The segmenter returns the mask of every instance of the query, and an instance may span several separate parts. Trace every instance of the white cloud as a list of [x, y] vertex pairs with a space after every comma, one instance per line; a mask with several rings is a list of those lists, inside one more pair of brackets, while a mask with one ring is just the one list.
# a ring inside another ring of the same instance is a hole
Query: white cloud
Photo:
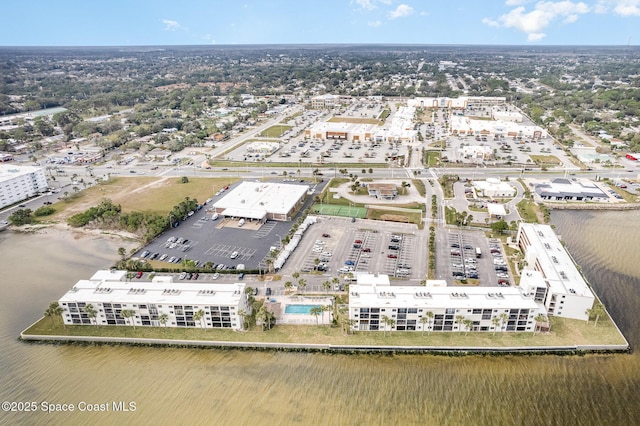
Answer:
[[530, 12], [523, 6], [519, 6], [496, 19], [485, 18], [481, 21], [489, 26], [495, 27], [514, 28], [527, 34], [530, 41], [537, 41], [545, 37], [544, 29], [548, 27], [554, 20], [563, 19], [563, 23], [571, 23], [576, 22], [581, 14], [589, 13], [590, 9], [583, 1], [575, 3], [568, 0], [561, 1], [541, 1], [535, 4]]
[[531, 2], [531, 0], [506, 0], [505, 3], [508, 6], [517, 6]]
[[377, 21], [372, 21], [368, 22], [368, 26], [376, 28], [381, 26], [382, 24], [383, 23], [379, 20], [375, 20]]
[[410, 6], [405, 4], [401, 4], [397, 6], [395, 10], [389, 12], [388, 15], [390, 19], [395, 19], [403, 17], [406, 17], [414, 13], [414, 9]]
[[620, 0], [615, 2], [616, 3], [613, 10], [617, 14], [623, 16], [640, 16], [640, 0]]
[[593, 7], [595, 12], [601, 14], [609, 13], [611, 10], [615, 14], [626, 17], [627, 16], [640, 16], [640, 0], [598, 0], [597, 4]]
[[530, 33], [527, 38], [529, 42], [530, 41], [538, 41], [546, 37], [546, 34], [542, 33]]
[[165, 26], [164, 30], [167, 31], [174, 31], [181, 28], [181, 26], [178, 22], [173, 20], [163, 19], [162, 22]]
[[354, 3], [362, 9], [365, 10], [369, 11], [373, 10], [377, 7], [372, 0], [353, 0], [353, 4]]

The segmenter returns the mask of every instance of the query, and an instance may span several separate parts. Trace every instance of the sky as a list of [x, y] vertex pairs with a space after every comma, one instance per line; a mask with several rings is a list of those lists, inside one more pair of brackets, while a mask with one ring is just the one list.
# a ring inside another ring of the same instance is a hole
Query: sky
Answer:
[[5, 0], [0, 10], [0, 46], [91, 46], [170, 45], [307, 44], [419, 44], [539, 45], [640, 45], [640, 0], [541, 0], [223, 0], [33, 0], [27, 1]]

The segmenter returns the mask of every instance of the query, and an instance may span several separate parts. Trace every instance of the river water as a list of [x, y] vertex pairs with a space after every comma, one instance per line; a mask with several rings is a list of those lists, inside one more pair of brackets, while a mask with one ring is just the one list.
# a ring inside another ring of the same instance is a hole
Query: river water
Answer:
[[[76, 280], [87, 277], [116, 258], [117, 243], [91, 238], [77, 239], [48, 234], [37, 236], [0, 232], [0, 268], [2, 272], [0, 296], [0, 400], [38, 403], [37, 413], [0, 412], [0, 424], [184, 424], [347, 425], [438, 424], [459, 425], [625, 425], [640, 424], [640, 358], [639, 354], [573, 357], [551, 356], [480, 356], [452, 357], [421, 355], [382, 356], [362, 355], [335, 355], [219, 350], [25, 344], [16, 340], [19, 332], [41, 316], [48, 303], [63, 294]], [[640, 344], [640, 278], [638, 242], [640, 238], [640, 216], [635, 212], [559, 212], [553, 212], [553, 223], [633, 346]], [[74, 412], [42, 413], [42, 402], [57, 404], [108, 404], [109, 412]], [[135, 403], [135, 410], [114, 412], [112, 402]]]

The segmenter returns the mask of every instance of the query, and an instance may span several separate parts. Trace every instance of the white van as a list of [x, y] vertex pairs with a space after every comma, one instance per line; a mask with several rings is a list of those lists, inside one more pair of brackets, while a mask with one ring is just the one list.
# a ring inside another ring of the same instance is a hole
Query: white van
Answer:
[[216, 219], [220, 216], [219, 215], [218, 213], [214, 213], [211, 218], [211, 220], [218, 220]]
[[238, 223], [238, 226], [241, 227], [245, 224], [245, 220], [244, 219], [240, 219]]

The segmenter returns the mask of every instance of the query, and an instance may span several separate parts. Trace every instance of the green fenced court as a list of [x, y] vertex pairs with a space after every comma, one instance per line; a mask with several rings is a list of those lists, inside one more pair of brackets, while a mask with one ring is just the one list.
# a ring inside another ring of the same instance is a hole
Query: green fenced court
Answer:
[[311, 212], [326, 215], [348, 217], [365, 218], [367, 214], [367, 209], [363, 207], [355, 207], [339, 205], [325, 204], [313, 204]]

